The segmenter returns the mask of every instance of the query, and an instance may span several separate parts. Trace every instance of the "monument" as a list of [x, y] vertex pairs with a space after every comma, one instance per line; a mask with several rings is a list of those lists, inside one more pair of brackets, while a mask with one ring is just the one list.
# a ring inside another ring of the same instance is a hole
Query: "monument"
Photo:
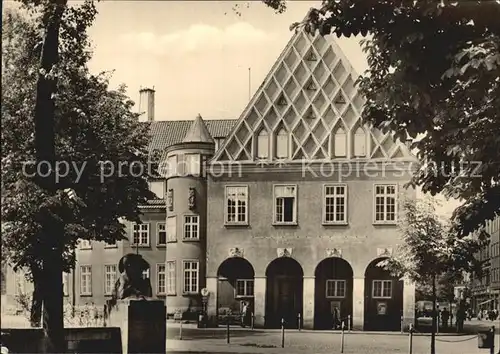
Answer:
[[139, 254], [127, 254], [120, 259], [118, 266], [120, 275], [115, 285], [111, 300], [107, 301], [106, 310], [107, 326], [120, 327], [121, 331], [123, 353], [165, 353], [166, 347], [166, 311], [164, 301], [152, 299], [152, 291], [150, 281], [142, 276], [144, 270], [149, 269], [149, 264]]

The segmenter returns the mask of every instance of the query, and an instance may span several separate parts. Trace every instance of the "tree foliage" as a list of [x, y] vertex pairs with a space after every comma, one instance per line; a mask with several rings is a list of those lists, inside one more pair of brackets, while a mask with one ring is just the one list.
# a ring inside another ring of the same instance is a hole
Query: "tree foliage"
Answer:
[[[35, 161], [34, 120], [35, 96], [43, 31], [45, 24], [45, 2], [40, 2], [41, 9], [30, 8], [30, 14], [10, 11], [3, 17], [2, 30], [2, 127], [2, 254], [14, 268], [25, 268], [29, 276], [33, 277], [33, 270], [42, 266], [41, 261], [56, 236], [42, 232], [44, 223], [59, 224], [65, 232], [56, 240], [64, 256], [63, 270], [68, 271], [74, 264], [74, 250], [79, 239], [95, 240], [112, 243], [125, 237], [125, 229], [119, 218], [140, 222], [138, 205], [153, 197], [147, 186], [148, 146], [148, 126], [138, 122], [136, 114], [132, 112], [133, 102], [126, 97], [124, 86], [115, 91], [109, 88], [109, 73], [91, 74], [86, 66], [91, 54], [87, 31], [97, 13], [92, 1], [86, 1], [82, 4], [66, 7], [61, 24], [59, 43], [59, 61], [47, 75], [57, 76], [57, 86], [52, 98], [55, 104], [55, 137], [56, 159], [61, 162], [61, 173], [67, 172], [63, 163], [68, 163], [67, 175], [56, 181], [58, 189], [54, 195], [39, 187], [33, 177], [36, 171], [25, 166]], [[67, 188], [77, 193], [78, 204], [68, 196]], [[103, 178], [103, 166], [113, 166], [115, 171], [105, 171], [107, 177]], [[140, 166], [144, 167], [144, 173], [139, 173]]]
[[[384, 131], [391, 131], [402, 141], [409, 139], [423, 165], [414, 176], [411, 184], [421, 186], [424, 192], [439, 193], [462, 200], [462, 205], [455, 210], [453, 218], [457, 221], [454, 226], [459, 237], [469, 234], [500, 213], [500, 3], [492, 1], [459, 0], [455, 1], [351, 0], [324, 0], [319, 8], [312, 9], [304, 21], [293, 26], [303, 26], [309, 31], [348, 37], [356, 35], [368, 36], [363, 43], [363, 50], [367, 53], [369, 69], [358, 80], [360, 90], [367, 100], [362, 116], [365, 121]], [[275, 9], [284, 1], [263, 1]]]

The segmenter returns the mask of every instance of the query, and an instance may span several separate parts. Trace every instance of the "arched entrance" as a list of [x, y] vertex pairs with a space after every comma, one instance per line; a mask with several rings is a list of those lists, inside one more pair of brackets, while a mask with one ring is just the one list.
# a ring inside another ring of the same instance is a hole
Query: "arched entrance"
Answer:
[[400, 330], [403, 307], [403, 281], [396, 277], [390, 274], [390, 271], [376, 265], [386, 258], [377, 258], [368, 265], [365, 272], [365, 293], [364, 330], [378, 330], [393, 331]]
[[254, 312], [254, 270], [250, 262], [243, 258], [239, 257], [233, 257], [227, 259], [220, 264], [217, 275], [218, 277], [217, 304], [218, 311], [217, 315], [219, 319], [231, 314], [236, 318], [240, 318], [241, 311], [243, 306], [243, 302], [249, 303], [249, 310]]
[[[332, 257], [323, 260], [317, 265], [315, 273], [315, 298], [314, 329], [331, 329], [339, 326], [341, 321], [345, 321], [347, 325], [348, 315], [352, 316], [353, 302], [353, 272], [352, 268], [348, 262], [340, 258]], [[337, 324], [334, 323], [334, 312], [337, 316]]]
[[294, 259], [287, 257], [274, 259], [268, 266], [266, 272], [267, 281], [266, 292], [266, 306], [265, 325], [269, 328], [279, 328], [281, 325], [281, 319], [285, 319], [285, 324], [287, 328], [298, 328], [298, 313], [302, 314], [303, 306], [303, 270], [300, 264]]

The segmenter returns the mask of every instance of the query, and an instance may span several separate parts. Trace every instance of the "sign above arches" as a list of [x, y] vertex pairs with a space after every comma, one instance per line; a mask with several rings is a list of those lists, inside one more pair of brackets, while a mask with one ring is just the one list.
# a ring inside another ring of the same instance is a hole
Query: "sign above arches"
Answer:
[[228, 257], [237, 257], [244, 258], [244, 251], [242, 248], [234, 247], [235, 248], [230, 248], [228, 253]]
[[335, 257], [342, 258], [342, 250], [338, 248], [329, 248], [327, 249], [326, 250], [326, 257], [330, 258], [331, 257]]
[[292, 255], [292, 248], [278, 248], [277, 251], [277, 256], [280, 257], [291, 257]]

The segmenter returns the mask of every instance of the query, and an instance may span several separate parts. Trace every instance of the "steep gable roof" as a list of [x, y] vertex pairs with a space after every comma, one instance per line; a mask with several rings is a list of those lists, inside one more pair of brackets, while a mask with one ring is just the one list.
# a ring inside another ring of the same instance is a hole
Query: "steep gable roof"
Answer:
[[[364, 132], [366, 158], [379, 159], [408, 158], [411, 154], [405, 144], [393, 141], [391, 134], [385, 134], [362, 123], [360, 117], [365, 100], [358, 92], [354, 82], [358, 76], [336, 42], [333, 36], [312, 36], [302, 31], [297, 31], [292, 37], [242, 114], [232, 131], [214, 157], [213, 161], [256, 161], [256, 135], [263, 130], [270, 134], [272, 143], [278, 131], [285, 129], [289, 138], [289, 160], [333, 160], [334, 138], [336, 131], [346, 132], [343, 138], [347, 149], [351, 150], [355, 132]], [[354, 153], [348, 152], [347, 157], [351, 157]]]

